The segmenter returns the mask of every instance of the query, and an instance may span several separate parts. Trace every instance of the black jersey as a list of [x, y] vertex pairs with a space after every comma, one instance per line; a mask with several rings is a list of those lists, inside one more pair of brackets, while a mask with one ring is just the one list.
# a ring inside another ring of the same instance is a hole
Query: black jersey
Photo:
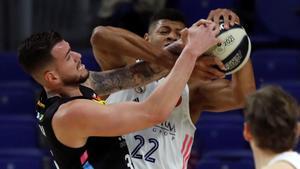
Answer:
[[92, 89], [80, 85], [80, 90], [83, 96], [73, 97], [66, 98], [58, 97], [47, 98], [46, 93], [43, 91], [37, 104], [37, 117], [39, 121], [39, 126], [44, 137], [49, 146], [52, 155], [53, 155], [55, 164], [58, 169], [131, 169], [133, 168], [125, 140], [121, 137], [89, 137], [86, 143], [83, 147], [79, 148], [71, 148], [65, 145], [58, 141], [54, 133], [51, 123], [53, 117], [60, 105], [72, 100], [77, 99], [88, 99], [93, 100], [101, 104], [104, 104], [95, 93]]

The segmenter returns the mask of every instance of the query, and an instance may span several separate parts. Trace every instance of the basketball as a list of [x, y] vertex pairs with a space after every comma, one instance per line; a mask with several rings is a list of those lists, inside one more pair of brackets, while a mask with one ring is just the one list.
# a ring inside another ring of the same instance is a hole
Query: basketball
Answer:
[[217, 57], [222, 61], [226, 68], [225, 73], [227, 75], [231, 74], [237, 71], [243, 67], [245, 65], [249, 58], [251, 51], [251, 42], [245, 30], [241, 25], [237, 24], [233, 26], [226, 30], [224, 29], [224, 25], [225, 24], [221, 23], [219, 28], [220, 32], [218, 36], [217, 36], [222, 42], [209, 50], [208, 53], [213, 55]]

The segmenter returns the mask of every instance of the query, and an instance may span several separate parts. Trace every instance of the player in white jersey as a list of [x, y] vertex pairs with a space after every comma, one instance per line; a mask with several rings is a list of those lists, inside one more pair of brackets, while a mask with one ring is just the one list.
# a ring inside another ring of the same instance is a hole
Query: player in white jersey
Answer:
[[268, 86], [259, 90], [247, 98], [246, 106], [244, 111], [245, 113], [244, 136], [246, 140], [250, 143], [254, 156], [255, 166], [256, 169], [300, 169], [300, 155], [292, 150], [298, 142], [299, 137], [298, 128], [299, 108], [297, 103], [294, 98], [278, 87]]
[[[244, 68], [232, 76], [232, 80], [220, 79], [225, 75], [210, 66], [217, 65], [222, 66], [221, 62], [213, 57], [201, 57], [193, 73], [194, 80], [189, 82], [190, 88], [186, 87], [178, 104], [167, 121], [147, 129], [129, 134], [125, 136], [132, 158], [135, 168], [140, 169], [176, 169], [187, 168], [187, 164], [192, 146], [195, 129], [194, 123], [196, 122], [202, 111], [222, 111], [240, 108], [243, 106], [245, 95], [255, 90], [255, 86], [252, 68], [250, 60]], [[103, 46], [92, 45], [97, 61], [100, 63], [103, 70], [107, 70], [135, 62], [135, 59], [131, 59], [125, 56], [140, 58], [170, 68], [176, 59], [175, 55], [181, 52], [180, 47], [184, 46], [180, 38], [180, 31], [186, 26], [180, 13], [173, 10], [163, 10], [154, 16], [150, 24], [148, 33], [145, 35], [145, 39], [151, 43], [159, 47], [164, 48], [172, 52], [171, 56], [159, 57], [162, 51], [149, 51], [146, 44], [131, 33], [117, 28], [108, 27], [102, 34], [111, 36], [105, 36], [97, 35], [97, 31], [94, 31], [93, 37], [97, 37], [106, 42]], [[142, 101], [150, 94], [159, 82], [157, 81], [143, 87], [121, 91], [113, 94], [107, 99], [108, 103], [114, 103], [127, 100]], [[237, 16], [229, 10], [223, 9], [218, 9], [210, 13], [209, 18], [213, 19], [217, 22], [222, 15], [225, 19], [227, 24], [239, 21]], [[119, 42], [113, 36], [123, 37], [129, 44], [140, 45], [134, 49], [130, 48], [124, 49], [123, 51], [119, 49], [111, 51], [107, 49], [113, 49], [111, 45]], [[148, 56], [150, 52], [158, 53], [154, 56]], [[157, 69], [153, 69], [153, 74], [158, 73]], [[195, 23], [196, 26], [202, 21]]]
[[[125, 136], [126, 142], [131, 153], [132, 161], [136, 168], [162, 168], [180, 168], [187, 165], [187, 163], [192, 145], [194, 133], [196, 129], [190, 118], [188, 88], [187, 85], [181, 97], [171, 115], [167, 121], [144, 130], [131, 133]], [[130, 100], [139, 102], [145, 100], [162, 80], [151, 83], [141, 88], [124, 90], [113, 94], [108, 97], [107, 103], [117, 103], [126, 100]], [[180, 151], [178, 151], [180, 147]]]
[[[283, 163], [281, 164], [283, 169], [284, 168], [290, 167], [288, 168], [295, 169], [300, 169], [300, 156], [298, 152], [290, 151], [286, 151], [288, 152], [284, 152], [277, 155], [272, 159], [270, 161], [267, 165], [267, 167], [271, 167], [278, 166], [278, 163]], [[282, 166], [286, 166], [288, 167], [284, 167]]]

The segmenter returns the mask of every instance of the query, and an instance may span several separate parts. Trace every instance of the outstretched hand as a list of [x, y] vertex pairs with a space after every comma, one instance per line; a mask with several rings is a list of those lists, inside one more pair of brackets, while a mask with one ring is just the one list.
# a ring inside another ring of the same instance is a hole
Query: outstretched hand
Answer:
[[193, 54], [198, 56], [198, 60], [197, 60], [194, 72], [197, 78], [203, 80], [210, 80], [215, 79], [222, 78], [226, 75], [220, 70], [224, 70], [225, 68], [221, 60], [215, 57], [211, 56], [207, 56], [201, 55], [205, 52], [210, 48], [221, 41], [216, 37], [219, 32], [218, 25], [212, 21], [204, 20], [200, 20], [194, 24], [189, 29], [185, 28], [181, 33], [182, 40]]
[[215, 45], [221, 41], [216, 37], [218, 35], [219, 31], [218, 26], [214, 23], [210, 21], [203, 21], [203, 23], [198, 26], [193, 25], [189, 29], [185, 28], [181, 33], [183, 42], [186, 44], [185, 48], [188, 48], [191, 53], [193, 53], [193, 55], [197, 55], [198, 57], [207, 51], [207, 50]]
[[[225, 67], [221, 60], [216, 57], [212, 56], [202, 56], [197, 60], [195, 68], [195, 71], [201, 72], [201, 75], [196, 78], [199, 79], [206, 81], [222, 78], [226, 77], [225, 76], [225, 73], [221, 71], [226, 69], [225, 68]], [[199, 72], [198, 74], [200, 74]]]
[[195, 28], [200, 26], [203, 25], [207, 25], [212, 23], [213, 22], [208, 20], [202, 19], [199, 20], [193, 24], [190, 28], [186, 28], [182, 30], [181, 30], [180, 34], [181, 32], [181, 39], [180, 39], [184, 47], [186, 45], [187, 35], [189, 34], [187, 34], [189, 29]]

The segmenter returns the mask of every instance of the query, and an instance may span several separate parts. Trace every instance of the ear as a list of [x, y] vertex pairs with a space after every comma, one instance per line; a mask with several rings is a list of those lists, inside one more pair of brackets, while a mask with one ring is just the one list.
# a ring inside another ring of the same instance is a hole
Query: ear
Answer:
[[244, 122], [244, 126], [243, 133], [244, 139], [249, 142], [253, 139], [253, 137], [250, 131], [250, 127], [248, 123], [246, 122]]
[[144, 34], [144, 39], [147, 41], [149, 41], [149, 34], [147, 33]]
[[59, 78], [58, 74], [54, 71], [46, 71], [44, 74], [44, 80], [49, 84], [53, 84], [58, 83], [60, 78]]

